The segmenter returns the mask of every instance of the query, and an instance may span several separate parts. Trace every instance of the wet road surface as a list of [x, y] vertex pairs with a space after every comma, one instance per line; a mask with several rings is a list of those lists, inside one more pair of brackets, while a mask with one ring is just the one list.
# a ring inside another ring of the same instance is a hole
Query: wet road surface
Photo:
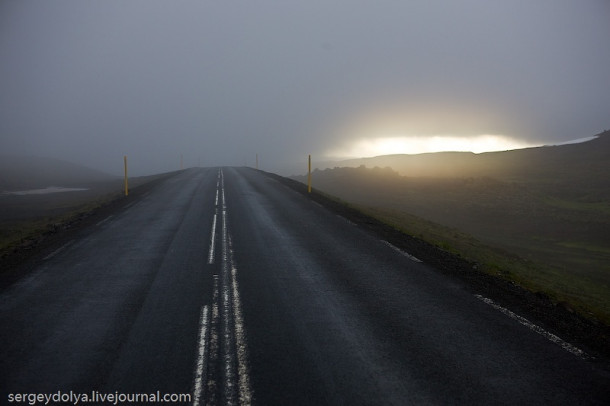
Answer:
[[401, 251], [258, 171], [247, 168], [196, 168], [171, 177], [137, 201], [78, 234], [66, 244], [40, 258], [35, 269], [18, 282], [0, 292], [0, 384], [3, 405], [11, 394], [68, 392], [188, 394], [190, 404], [328, 405], [349, 404], [602, 404], [610, 398], [610, 376], [562, 341], [554, 342], [509, 312], [472, 293], [411, 255]]

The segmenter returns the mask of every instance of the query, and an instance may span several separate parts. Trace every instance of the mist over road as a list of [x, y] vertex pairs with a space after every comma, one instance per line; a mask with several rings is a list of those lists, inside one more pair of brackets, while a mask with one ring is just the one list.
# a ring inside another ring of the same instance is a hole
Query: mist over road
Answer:
[[3, 404], [9, 394], [69, 391], [111, 393], [189, 393], [191, 404], [323, 405], [328, 404], [603, 404], [610, 397], [609, 374], [475, 296], [458, 283], [258, 171], [246, 168], [200, 168], [187, 170], [162, 182], [145, 196], [80, 233], [62, 247], [41, 257], [36, 267], [19, 282], [0, 291], [0, 387]]

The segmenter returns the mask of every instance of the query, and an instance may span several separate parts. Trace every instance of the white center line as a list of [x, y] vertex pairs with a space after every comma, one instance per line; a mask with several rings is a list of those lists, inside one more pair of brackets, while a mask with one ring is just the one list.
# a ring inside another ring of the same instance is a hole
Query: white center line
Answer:
[[212, 314], [211, 326], [209, 340], [209, 370], [210, 372], [207, 377], [207, 381], [206, 385], [207, 389], [207, 405], [216, 405], [217, 396], [216, 391], [217, 387], [216, 380], [216, 367], [218, 359], [219, 349], [219, 339], [218, 330], [220, 314], [219, 313], [219, 289], [218, 276], [214, 274], [213, 281]]
[[217, 214], [215, 212], [213, 219], [211, 233], [210, 241], [210, 245], [208, 259], [208, 264], [213, 264], [214, 260], [215, 246], [215, 239], [217, 218]]
[[203, 391], [204, 374], [206, 373], [207, 369], [206, 361], [207, 359], [207, 346], [206, 346], [209, 323], [209, 313], [208, 306], [204, 305], [201, 310], [199, 338], [198, 345], [198, 353], [195, 372], [195, 377], [193, 399], [193, 406], [198, 406], [202, 397]]
[[[221, 188], [221, 171], [219, 168], [216, 186], [215, 200], [214, 204], [215, 208], [215, 212], [213, 217], [211, 233], [210, 240], [210, 245], [208, 259], [208, 264], [213, 264], [215, 257], [215, 251], [216, 229], [218, 209], [219, 192]], [[224, 194], [223, 199], [224, 201]]]
[[228, 282], [228, 270], [231, 264], [228, 249], [227, 211], [225, 207], [224, 190], [224, 183], [221, 177], [221, 186], [223, 210], [222, 211], [222, 268], [221, 280], [222, 302], [221, 308], [222, 320], [222, 349], [223, 353], [224, 399], [227, 404], [234, 404], [234, 393], [236, 373], [234, 369], [234, 361], [235, 355], [233, 350], [234, 336], [234, 331], [232, 323], [233, 310], [230, 295], [231, 291]]
[[222, 206], [223, 210], [226, 210], [225, 192], [224, 187], [224, 175], [222, 171], [220, 172], [221, 176], [221, 188], [222, 202]]
[[[224, 175], [221, 180], [223, 209], [222, 216], [222, 235], [223, 261], [222, 272], [223, 306], [226, 310], [225, 317], [227, 328], [225, 332], [226, 344], [231, 343], [231, 354], [226, 353], [225, 364], [227, 381], [226, 386], [226, 395], [233, 394], [233, 386], [237, 383], [237, 404], [248, 405], [252, 403], [252, 396], [249, 376], [246, 337], [237, 278], [237, 267], [234, 259], [232, 239], [228, 229], [227, 212], [224, 189]], [[232, 395], [226, 398], [231, 399]], [[232, 366], [235, 361], [236, 365]]]
[[232, 291], [235, 337], [237, 354], [238, 372], [239, 398], [240, 404], [251, 404], [252, 400], [248, 370], [247, 365], [247, 359], [248, 359], [244, 325], [237, 279], [237, 269], [234, 263], [233, 258], [232, 240], [229, 234], [228, 238], [229, 258], [231, 266], [231, 285]]
[[245, 328], [237, 279], [237, 269], [234, 259], [231, 235], [229, 231], [223, 172], [219, 169], [215, 202], [215, 212], [212, 223], [208, 264], [213, 264], [216, 256], [215, 247], [216, 238], [220, 239], [221, 248], [220, 252], [221, 262], [220, 270], [213, 272], [212, 302], [209, 310], [207, 305], [203, 307], [200, 319], [200, 328], [198, 348], [198, 357], [196, 362], [193, 395], [194, 400], [193, 405], [207, 404], [214, 405], [218, 403], [248, 405], [252, 403], [252, 394], [250, 386]]

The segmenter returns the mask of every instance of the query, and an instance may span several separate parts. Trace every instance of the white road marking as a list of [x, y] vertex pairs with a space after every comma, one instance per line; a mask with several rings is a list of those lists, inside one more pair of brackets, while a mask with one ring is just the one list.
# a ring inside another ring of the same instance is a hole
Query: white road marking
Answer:
[[588, 357], [586, 353], [580, 349], [565, 341], [553, 334], [534, 324], [525, 318], [516, 314], [513, 312], [497, 304], [492, 300], [476, 294], [475, 297], [499, 311], [505, 314], [515, 320], [554, 343], [560, 346], [567, 351], [582, 358], [586, 358]]
[[[215, 200], [214, 204], [215, 208], [215, 211], [212, 223], [211, 235], [210, 240], [210, 245], [208, 259], [208, 264], [213, 264], [215, 257], [215, 251], [216, 229], [218, 209], [219, 192], [221, 188], [221, 171], [219, 168], [216, 186]], [[224, 195], [223, 198], [224, 201]]]
[[217, 217], [217, 215], [215, 212], [213, 219], [211, 233], [210, 241], [210, 245], [208, 259], [208, 264], [213, 264], [214, 260], [215, 248], [215, 241]]
[[224, 187], [224, 176], [221, 170], [221, 181], [220, 183], [221, 187], [222, 205], [222, 209], [225, 210], [226, 210], [225, 192]]
[[381, 240], [381, 242], [398, 252], [402, 255], [416, 262], [420, 262], [419, 263], [423, 262], [423, 261], [408, 253], [395, 246], [389, 242], [384, 240]]
[[338, 217], [349, 224], [353, 226], [357, 226], [358, 225], [345, 217], [337, 214], [336, 216]]
[[[237, 279], [237, 268], [234, 261], [231, 235], [228, 229], [227, 212], [223, 172], [219, 170], [215, 203], [215, 212], [212, 223], [208, 264], [213, 264], [215, 255], [215, 245], [219, 208], [222, 209], [220, 219], [221, 259], [220, 274], [213, 274], [211, 316], [208, 316], [208, 306], [204, 306], [201, 318], [197, 360], [195, 369], [193, 405], [215, 405], [219, 403], [249, 405], [252, 401], [248, 368], [246, 338]], [[220, 388], [222, 394], [217, 393]]]
[[222, 299], [222, 308], [223, 312], [222, 325], [222, 334], [223, 338], [222, 345], [223, 354], [224, 386], [224, 397], [227, 404], [234, 404], [233, 389], [235, 385], [235, 372], [233, 369], [233, 359], [234, 355], [231, 346], [234, 340], [233, 333], [231, 326], [229, 314], [230, 310], [229, 299], [229, 291], [227, 286], [223, 286]]
[[54, 251], [50, 253], [50, 254], [43, 258], [44, 261], [48, 260], [52, 258], [58, 254], [74, 242], [72, 239], [71, 241], [69, 241]]
[[209, 363], [212, 373], [208, 375], [207, 383], [206, 384], [208, 396], [207, 403], [212, 405], [216, 404], [216, 378], [215, 372], [218, 359], [219, 349], [219, 343], [218, 328], [220, 315], [219, 312], [219, 289], [218, 276], [214, 274], [213, 281], [212, 314], [212, 319], [210, 335], [210, 344]]
[[229, 234], [229, 257], [231, 264], [231, 282], [234, 318], [234, 324], [236, 344], [238, 369], [240, 404], [251, 404], [252, 400], [252, 396], [250, 388], [250, 383], [247, 365], [248, 358], [245, 337], [245, 329], [243, 321], [237, 276], [237, 269], [234, 264], [233, 257], [232, 241]]
[[193, 406], [199, 406], [203, 393], [203, 389], [204, 375], [207, 371], [207, 367], [206, 362], [208, 354], [207, 353], [207, 348], [206, 344], [208, 339], [207, 335], [209, 327], [209, 314], [208, 306], [204, 305], [201, 310], [198, 346], [198, 352], [195, 373], [195, 378], [193, 394]]
[[[224, 189], [224, 177], [221, 171], [221, 186], [223, 210], [222, 215], [222, 277], [221, 281], [222, 285], [224, 321], [223, 326], [225, 353], [224, 363], [225, 373], [225, 399], [231, 404], [235, 402], [242, 405], [249, 405], [252, 401], [248, 368], [248, 360], [244, 325], [237, 279], [237, 267], [234, 260], [232, 241], [228, 228], [227, 212]], [[236, 392], [238, 399], [233, 399]]]
[[232, 323], [233, 309], [231, 305], [229, 285], [228, 282], [228, 270], [230, 265], [230, 261], [228, 247], [227, 212], [225, 207], [224, 190], [224, 183], [221, 177], [221, 186], [223, 210], [222, 211], [222, 270], [221, 279], [222, 301], [221, 310], [222, 308], [222, 349], [223, 355], [224, 397], [226, 404], [234, 404], [234, 392], [236, 373], [233, 368], [235, 355], [233, 350], [234, 336], [234, 332]]
[[110, 215], [103, 220], [97, 223], [96, 222], [96, 226], [99, 226], [104, 224], [110, 220], [113, 216], [114, 215]]

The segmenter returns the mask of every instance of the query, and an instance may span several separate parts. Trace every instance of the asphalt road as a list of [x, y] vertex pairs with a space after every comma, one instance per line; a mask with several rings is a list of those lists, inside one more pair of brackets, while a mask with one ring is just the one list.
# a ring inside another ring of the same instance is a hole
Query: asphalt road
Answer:
[[535, 328], [515, 314], [471, 293], [464, 286], [265, 175], [249, 168], [190, 169], [164, 181], [147, 195], [79, 233], [62, 246], [37, 258], [33, 271], [0, 293], [0, 378], [1, 404], [15, 404], [17, 394], [44, 393], [86, 393], [89, 397], [111, 394], [187, 394], [192, 404], [324, 405], [397, 404], [606, 404], [610, 398], [610, 375], [569, 345]]

